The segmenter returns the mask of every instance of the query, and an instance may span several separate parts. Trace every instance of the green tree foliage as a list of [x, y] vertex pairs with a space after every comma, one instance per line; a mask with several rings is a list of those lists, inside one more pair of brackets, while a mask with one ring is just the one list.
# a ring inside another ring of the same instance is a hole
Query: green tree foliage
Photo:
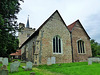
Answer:
[[93, 39], [91, 41], [92, 55], [94, 57], [95, 57], [99, 56], [100, 58], [100, 44]]
[[16, 20], [17, 18], [16, 13], [17, 15], [20, 10], [21, 10], [19, 1], [23, 1], [21, 0], [0, 0], [0, 56], [8, 56], [10, 53], [15, 52], [15, 51], [18, 47], [18, 42], [19, 42], [15, 35], [17, 30], [18, 30], [18, 25]]

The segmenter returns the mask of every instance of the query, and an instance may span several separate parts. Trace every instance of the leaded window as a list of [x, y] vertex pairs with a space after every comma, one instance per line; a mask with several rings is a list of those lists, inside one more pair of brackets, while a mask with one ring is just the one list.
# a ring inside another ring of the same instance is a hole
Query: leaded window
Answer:
[[78, 53], [85, 53], [84, 46], [84, 41], [80, 40], [77, 42], [78, 49]]
[[55, 36], [53, 39], [53, 53], [62, 53], [61, 48], [62, 50], [61, 42], [61, 38], [59, 36]]

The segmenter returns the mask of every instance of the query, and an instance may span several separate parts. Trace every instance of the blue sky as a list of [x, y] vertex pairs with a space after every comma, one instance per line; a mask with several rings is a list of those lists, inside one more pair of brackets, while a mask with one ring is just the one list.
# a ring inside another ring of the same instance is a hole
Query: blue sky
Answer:
[[66, 24], [67, 25], [68, 25], [77, 20], [78, 19], [79, 19], [85, 29], [91, 38], [91, 39], [95, 39], [96, 41], [100, 43], [100, 30], [99, 32], [100, 28], [99, 26], [100, 22], [100, 0], [24, 0], [24, 3], [21, 2], [21, 7], [22, 9], [17, 16], [18, 16], [18, 22], [24, 23], [26, 24], [27, 19], [28, 15], [30, 15], [29, 18], [30, 23], [30, 27], [35, 28], [37, 29], [55, 10], [58, 10], [60, 13]]

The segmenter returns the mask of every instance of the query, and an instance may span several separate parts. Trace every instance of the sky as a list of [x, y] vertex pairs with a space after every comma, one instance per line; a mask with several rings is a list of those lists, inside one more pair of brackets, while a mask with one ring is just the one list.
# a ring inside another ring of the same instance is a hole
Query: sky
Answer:
[[29, 19], [30, 27], [38, 29], [39, 25], [40, 27], [46, 19], [51, 16], [54, 11], [58, 10], [64, 21], [65, 21], [66, 25], [68, 25], [72, 23], [78, 19], [79, 19], [81, 23], [90, 37], [91, 39], [95, 39], [96, 41], [96, 42], [100, 43], [100, 38], [99, 40], [100, 36], [100, 26], [99, 28], [100, 24], [100, 0], [24, 0], [24, 3], [20, 2], [21, 4], [21, 11], [17, 15], [18, 19], [18, 23], [21, 23], [19, 22], [26, 24], [27, 22], [28, 15], [29, 15]]

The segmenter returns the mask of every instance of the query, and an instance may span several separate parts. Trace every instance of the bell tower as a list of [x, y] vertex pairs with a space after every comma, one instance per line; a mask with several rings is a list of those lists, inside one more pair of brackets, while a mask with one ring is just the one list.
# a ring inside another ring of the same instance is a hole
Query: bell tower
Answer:
[[29, 21], [29, 14], [28, 16], [26, 26], [26, 28], [24, 23], [19, 23], [19, 28], [21, 29], [19, 33], [18, 31], [19, 44], [19, 48], [32, 34], [33, 33], [35, 32], [35, 28], [31, 29], [33, 28], [30, 28]]

